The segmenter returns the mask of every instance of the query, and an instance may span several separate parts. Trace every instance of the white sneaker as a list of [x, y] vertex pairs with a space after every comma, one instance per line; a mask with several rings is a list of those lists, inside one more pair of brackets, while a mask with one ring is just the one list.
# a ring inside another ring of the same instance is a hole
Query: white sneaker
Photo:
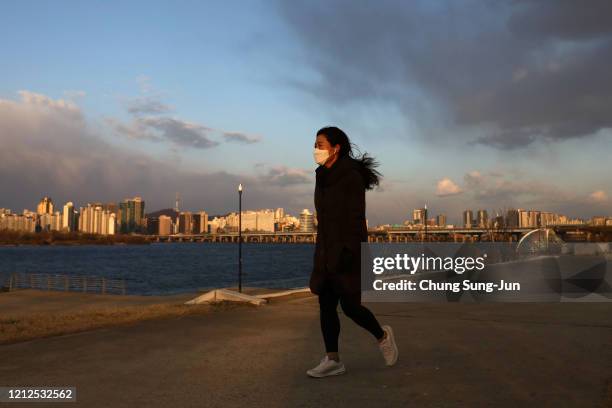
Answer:
[[329, 359], [327, 355], [321, 360], [319, 365], [307, 371], [307, 375], [311, 377], [318, 378], [343, 374], [346, 372], [345, 365], [341, 362], [337, 362], [334, 360]]
[[379, 343], [379, 347], [384, 358], [387, 366], [393, 366], [397, 362], [399, 353], [394, 337], [393, 331], [391, 327], [387, 325], [381, 327], [386, 334], [386, 337], [383, 341]]

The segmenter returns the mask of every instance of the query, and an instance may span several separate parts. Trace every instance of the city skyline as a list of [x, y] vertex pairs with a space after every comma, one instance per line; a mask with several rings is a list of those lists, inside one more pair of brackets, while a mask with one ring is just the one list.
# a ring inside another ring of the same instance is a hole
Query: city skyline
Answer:
[[58, 2], [54, 6], [26, 1], [5, 5], [0, 32], [6, 38], [20, 38], [0, 44], [4, 59], [0, 69], [0, 186], [4, 206], [23, 209], [45, 192], [59, 201], [94, 202], [101, 193], [115, 200], [136, 194], [147, 198], [152, 208], [172, 208], [174, 191], [181, 191], [186, 208], [204, 206], [217, 214], [233, 206], [237, 183], [245, 183], [245, 204], [253, 208], [273, 207], [281, 201], [292, 211], [313, 207], [314, 165], [311, 154], [316, 130], [330, 124], [343, 128], [362, 151], [367, 151], [381, 163], [382, 184], [367, 196], [367, 218], [379, 225], [399, 219], [407, 210], [435, 202], [435, 211], [454, 216], [467, 208], [542, 208], [580, 218], [612, 213], [612, 162], [607, 158], [612, 148], [610, 85], [612, 30], [606, 19], [610, 7], [605, 1], [586, 8], [570, 2], [561, 6], [552, 1], [499, 4], [481, 0], [456, 8], [449, 2], [416, 1], [410, 4], [350, 4], [335, 2], [302, 4], [260, 1], [216, 4], [149, 2], [144, 5], [107, 2], [88, 6]]
[[[76, 231], [107, 234], [152, 231], [146, 220], [156, 220], [155, 229], [160, 231], [160, 226], [170, 218], [166, 215], [151, 217], [150, 215], [170, 210], [175, 212], [176, 220], [170, 220], [170, 232], [177, 233], [198, 230], [198, 233], [207, 233], [209, 224], [224, 229], [226, 225], [237, 227], [237, 211], [231, 210], [213, 214], [202, 208], [196, 210], [173, 208], [169, 207], [145, 212], [145, 200], [139, 196], [125, 199], [119, 202], [96, 201], [77, 208], [72, 200], [58, 207], [50, 196], [44, 196], [39, 201], [34, 212], [25, 207], [21, 213], [10, 208], [0, 206], [0, 216], [8, 215], [52, 217], [43, 221], [38, 218], [31, 221], [32, 225], [26, 229], [33, 229], [34, 224], [46, 223], [43, 229]], [[431, 208], [426, 206], [407, 211], [405, 219], [389, 223], [368, 224], [370, 228], [393, 226], [425, 225], [443, 227], [474, 228], [505, 227], [540, 227], [550, 225], [594, 224], [612, 225], [612, 217], [608, 214], [596, 214], [586, 218], [575, 218], [541, 209], [527, 209], [515, 208], [499, 209], [490, 213], [484, 208], [463, 210], [458, 222], [447, 222], [454, 219], [445, 213], [431, 213]], [[287, 222], [299, 225], [305, 222], [310, 225], [304, 231], [312, 231], [312, 222], [316, 220], [316, 212], [312, 213], [307, 207], [296, 213], [297, 217], [283, 207], [271, 208], [246, 208], [242, 210], [244, 229], [276, 231], [276, 222]], [[265, 220], [259, 220], [259, 213], [265, 213]], [[179, 196], [177, 192], [175, 206], [179, 204]], [[260, 223], [266, 227], [259, 228]]]

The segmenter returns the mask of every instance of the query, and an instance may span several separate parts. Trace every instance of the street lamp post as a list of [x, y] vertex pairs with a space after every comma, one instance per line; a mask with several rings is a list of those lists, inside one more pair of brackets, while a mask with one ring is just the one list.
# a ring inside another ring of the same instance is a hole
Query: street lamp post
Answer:
[[428, 222], [427, 207], [427, 206], [425, 203], [424, 210], [424, 215], [425, 233], [425, 241], [428, 241], [427, 229], [428, 225], [427, 226]]
[[241, 209], [242, 205], [242, 196], [243, 188], [241, 182], [238, 187], [239, 199], [239, 223], [238, 258], [238, 279], [239, 277], [238, 284], [238, 289], [241, 294], [242, 291], [242, 232], [241, 225], [242, 213]]

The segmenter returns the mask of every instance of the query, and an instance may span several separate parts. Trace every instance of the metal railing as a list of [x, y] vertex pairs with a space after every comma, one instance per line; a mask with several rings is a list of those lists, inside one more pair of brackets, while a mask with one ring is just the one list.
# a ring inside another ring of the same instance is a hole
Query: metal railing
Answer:
[[4, 285], [9, 291], [22, 288], [26, 288], [46, 290], [76, 291], [87, 293], [114, 294], [126, 295], [126, 290], [125, 279], [111, 279], [102, 277], [92, 276], [65, 275], [51, 274], [26, 273], [12, 273]]

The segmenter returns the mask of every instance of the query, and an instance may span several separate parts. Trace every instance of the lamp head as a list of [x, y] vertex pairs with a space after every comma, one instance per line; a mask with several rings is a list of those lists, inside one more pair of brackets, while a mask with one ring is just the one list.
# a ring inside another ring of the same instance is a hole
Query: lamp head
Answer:
[[243, 188], [241, 182], [238, 187], [238, 191], [241, 192], [243, 191]]

